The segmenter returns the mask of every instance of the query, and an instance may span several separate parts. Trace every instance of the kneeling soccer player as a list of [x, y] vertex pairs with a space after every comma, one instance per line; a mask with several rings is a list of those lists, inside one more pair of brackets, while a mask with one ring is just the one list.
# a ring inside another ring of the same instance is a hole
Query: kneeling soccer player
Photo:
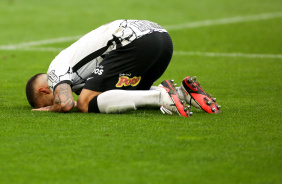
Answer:
[[[166, 80], [158, 87], [152, 87], [153, 83], [163, 74], [170, 62], [173, 51], [173, 45], [170, 37], [166, 30], [157, 24], [146, 20], [117, 20], [104, 25], [88, 33], [66, 49], [59, 53], [51, 63], [46, 74], [37, 74], [30, 79], [26, 86], [26, 93], [28, 101], [32, 107], [37, 107], [36, 111], [44, 111], [67, 112], [76, 106], [80, 112], [111, 113], [117, 113], [148, 106], [155, 107], [161, 107], [162, 111], [170, 114], [175, 113], [187, 117], [191, 115], [191, 113], [184, 102], [194, 105], [210, 113], [215, 113], [219, 112], [219, 106], [206, 94], [201, 94], [205, 100], [199, 104], [205, 103], [210, 107], [210, 111], [203, 108], [197, 103], [199, 95], [192, 94], [191, 90], [195, 92], [190, 86], [194, 86], [198, 83], [185, 78], [179, 91], [174, 87], [172, 81]], [[72, 91], [79, 95], [77, 103], [73, 100]], [[201, 88], [197, 88], [198, 94]], [[216, 105], [211, 106], [209, 103]]]

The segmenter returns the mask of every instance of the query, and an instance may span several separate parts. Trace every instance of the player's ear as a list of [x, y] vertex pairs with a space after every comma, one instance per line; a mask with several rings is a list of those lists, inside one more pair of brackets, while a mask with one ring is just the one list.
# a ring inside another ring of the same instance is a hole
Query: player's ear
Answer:
[[42, 87], [41, 86], [38, 90], [39, 93], [42, 94], [50, 94], [51, 90], [50, 92], [50, 89]]

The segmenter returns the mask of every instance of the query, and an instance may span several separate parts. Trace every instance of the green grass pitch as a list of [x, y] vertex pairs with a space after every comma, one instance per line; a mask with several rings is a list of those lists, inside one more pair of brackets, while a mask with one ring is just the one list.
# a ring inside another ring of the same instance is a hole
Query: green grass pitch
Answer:
[[[265, 1], [261, 0], [207, 0], [197, 1], [173, 0], [148, 0], [100, 1], [50, 0], [46, 1], [30, 0], [0, 0], [0, 173], [0, 184], [37, 183], [59, 184], [66, 183], [125, 184], [129, 183], [168, 184], [275, 184], [282, 183], [282, 129], [281, 125], [282, 103], [282, 10], [282, 2], [278, 0]], [[74, 37], [82, 35], [103, 24], [116, 19], [145, 19], [157, 22], [167, 28], [173, 40], [175, 53], [168, 69], [157, 83], [165, 79], [173, 79], [179, 84], [186, 75], [197, 76], [205, 90], [215, 96], [222, 107], [222, 114], [212, 115], [193, 109], [194, 114], [191, 118], [163, 115], [159, 110], [149, 109], [142, 109], [118, 115], [68, 113], [64, 114], [43, 112], [32, 112], [25, 98], [25, 83], [35, 73], [46, 72], [50, 62], [58, 54], [60, 49], [65, 48], [75, 41]], [[70, 38], [60, 42], [53, 39]]]

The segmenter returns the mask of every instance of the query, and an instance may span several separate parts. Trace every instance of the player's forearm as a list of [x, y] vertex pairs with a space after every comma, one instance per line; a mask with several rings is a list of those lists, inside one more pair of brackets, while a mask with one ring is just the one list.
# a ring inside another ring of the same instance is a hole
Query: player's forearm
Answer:
[[51, 105], [49, 110], [55, 112], [69, 112], [74, 106], [75, 108], [75, 100], [74, 102], [72, 95], [71, 97], [61, 96], [55, 95], [55, 99], [53, 104], [52, 107]]
[[69, 85], [67, 84], [62, 84], [58, 86], [54, 93], [54, 102], [52, 106], [50, 107], [50, 111], [57, 112], [68, 112], [75, 106], [75, 102], [73, 98], [71, 89]]

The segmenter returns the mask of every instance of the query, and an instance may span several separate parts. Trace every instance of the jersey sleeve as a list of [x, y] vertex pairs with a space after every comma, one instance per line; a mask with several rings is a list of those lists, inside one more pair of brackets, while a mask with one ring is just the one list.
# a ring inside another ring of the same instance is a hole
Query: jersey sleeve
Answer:
[[63, 83], [67, 83], [71, 85], [72, 87], [72, 80], [71, 78], [72, 74], [72, 70], [70, 66], [64, 65], [64, 62], [61, 62], [55, 58], [50, 65], [48, 70], [47, 73], [47, 80], [50, 90], [53, 92], [58, 85]]

